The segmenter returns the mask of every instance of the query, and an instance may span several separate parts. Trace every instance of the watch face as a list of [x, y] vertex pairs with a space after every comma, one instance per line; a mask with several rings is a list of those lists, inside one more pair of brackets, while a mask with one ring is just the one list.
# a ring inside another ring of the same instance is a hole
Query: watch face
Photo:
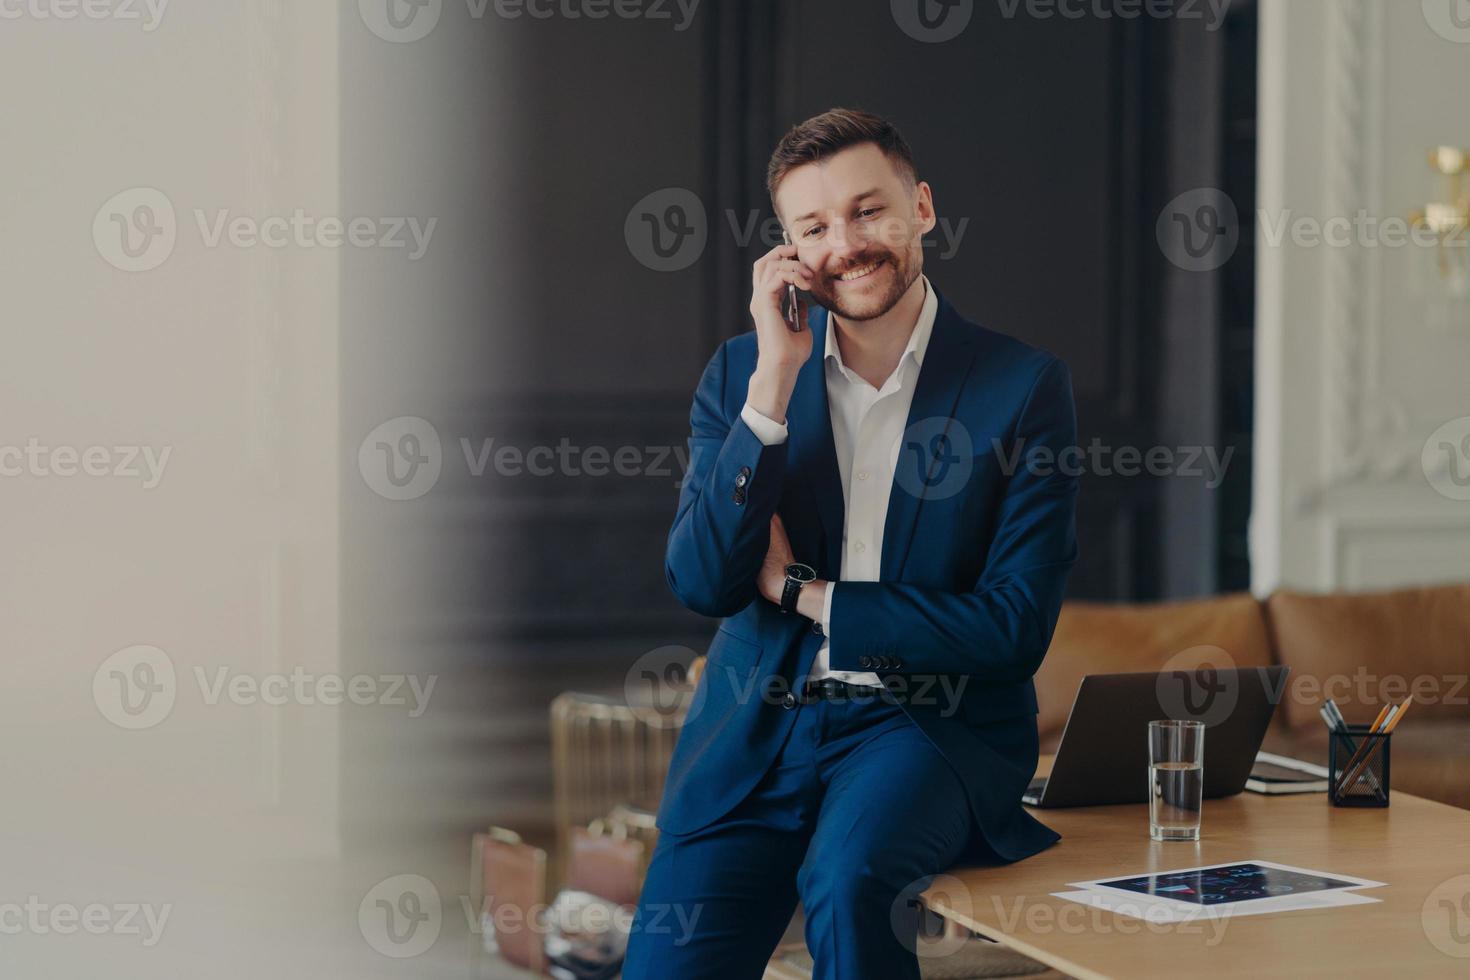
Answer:
[[815, 581], [816, 577], [816, 573], [814, 569], [808, 566], [798, 563], [794, 563], [787, 566], [785, 570], [788, 578], [804, 584]]

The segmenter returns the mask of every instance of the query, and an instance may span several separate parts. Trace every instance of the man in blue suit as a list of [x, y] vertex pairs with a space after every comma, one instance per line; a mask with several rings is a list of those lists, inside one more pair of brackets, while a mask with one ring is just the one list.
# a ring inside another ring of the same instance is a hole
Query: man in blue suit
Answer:
[[[1059, 839], [1019, 804], [1038, 756], [1033, 676], [1047, 650], [1075, 554], [1075, 471], [1058, 458], [1076, 450], [1074, 409], [1068, 370], [1056, 357], [965, 321], [922, 276], [922, 238], [936, 225], [931, 188], [917, 178], [910, 150], [892, 125], [868, 113], [835, 108], [792, 129], [778, 144], [767, 173], [773, 205], [794, 244], [776, 247], [753, 266], [753, 331], [726, 342], [713, 356], [693, 398], [690, 466], [668, 541], [666, 574], [674, 593], [690, 610], [722, 619], [674, 754], [658, 819], [661, 832], [640, 901], [624, 973], [626, 979], [758, 978], [801, 900], [817, 978], [918, 978], [913, 900], [934, 875], [959, 862], [1012, 862], [1036, 853]], [[781, 307], [791, 285], [812, 294], [819, 306], [788, 324]]]

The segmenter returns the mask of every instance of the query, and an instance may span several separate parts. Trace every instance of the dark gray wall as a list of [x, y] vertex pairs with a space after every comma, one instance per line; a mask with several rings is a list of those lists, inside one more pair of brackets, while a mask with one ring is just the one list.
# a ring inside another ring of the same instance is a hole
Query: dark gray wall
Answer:
[[[350, 663], [432, 665], [444, 675], [434, 718], [414, 728], [349, 731], [345, 802], [453, 797], [459, 808], [435, 819], [472, 825], [496, 818], [534, 832], [546, 817], [546, 702], [563, 688], [621, 688], [626, 669], [642, 652], [671, 643], [701, 649], [714, 625], [679, 609], [662, 580], [663, 543], [676, 498], [677, 469], [629, 476], [471, 476], [457, 442], [640, 449], [644, 465], [685, 442], [690, 392], [715, 344], [745, 327], [750, 263], [768, 244], [740, 241], [729, 225], [768, 213], [761, 178], [773, 142], [787, 126], [834, 104], [858, 105], [892, 117], [909, 138], [944, 220], [967, 223], [953, 255], [928, 250], [925, 271], [968, 317], [1059, 353], [1073, 367], [1083, 440], [1141, 447], [1217, 438], [1220, 360], [1214, 276], [1178, 274], [1158, 253], [1153, 222], [1171, 196], [1213, 178], [1220, 125], [1218, 34], [1172, 22], [1006, 17], [1000, 4], [976, 3], [967, 29], [946, 43], [921, 43], [898, 29], [888, 0], [704, 1], [687, 31], [666, 20], [470, 19], [464, 5], [448, 2], [433, 35], [411, 44], [385, 44], [348, 17], [343, 42], [344, 210], [440, 215], [435, 254], [411, 270], [364, 252], [344, 259], [344, 442], [352, 448], [379, 421], [411, 413], [431, 418], [444, 443], [444, 476], [427, 496], [393, 503], [367, 492], [349, 460], [344, 481], [344, 628]], [[1198, 482], [1086, 477], [1081, 505], [1082, 557], [1071, 584], [1074, 597], [1137, 599], [1206, 592], [1216, 585], [1217, 504]], [[708, 239], [700, 258], [677, 272], [648, 269], [624, 237], [630, 209], [647, 194], [676, 186], [698, 195]], [[370, 764], [385, 751], [417, 763], [411, 777]]]

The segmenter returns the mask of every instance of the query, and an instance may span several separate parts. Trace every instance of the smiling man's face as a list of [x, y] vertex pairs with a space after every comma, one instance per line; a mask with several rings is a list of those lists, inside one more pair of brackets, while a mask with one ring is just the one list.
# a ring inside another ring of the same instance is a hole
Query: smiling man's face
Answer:
[[798, 250], [798, 258], [814, 271], [812, 294], [819, 303], [847, 321], [871, 320], [889, 312], [919, 276], [923, 265], [922, 238], [936, 225], [929, 184], [915, 183], [872, 142], [848, 147], [822, 160], [793, 168], [782, 179], [775, 193], [775, 207]]

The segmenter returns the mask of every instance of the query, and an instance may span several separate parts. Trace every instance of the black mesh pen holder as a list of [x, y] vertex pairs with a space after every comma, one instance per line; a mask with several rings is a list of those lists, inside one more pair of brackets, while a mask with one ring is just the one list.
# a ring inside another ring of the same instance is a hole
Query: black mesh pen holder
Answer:
[[1342, 807], [1388, 807], [1390, 802], [1390, 734], [1369, 732], [1368, 726], [1350, 726], [1346, 732], [1331, 732], [1329, 739], [1329, 800], [1332, 805]]

